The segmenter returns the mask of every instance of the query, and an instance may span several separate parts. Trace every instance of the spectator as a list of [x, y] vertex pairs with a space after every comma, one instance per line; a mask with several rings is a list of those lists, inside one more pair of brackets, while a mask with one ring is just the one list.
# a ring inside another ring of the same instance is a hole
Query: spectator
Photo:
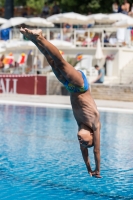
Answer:
[[[109, 40], [110, 46], [116, 46], [116, 44], [118, 40], [116, 32], [112, 32], [109, 37]], [[120, 35], [121, 35], [121, 34], [120, 33]]]
[[133, 17], [133, 2], [131, 6], [131, 11], [129, 13], [130, 16]]
[[49, 5], [48, 7], [47, 3], [45, 3], [42, 11], [42, 15], [41, 16], [45, 18], [47, 18], [49, 14]]
[[58, 6], [56, 2], [54, 2], [54, 4], [52, 8], [52, 15], [57, 14], [61, 13], [60, 12], [59, 4]]
[[89, 46], [87, 45], [92, 46], [93, 44], [91, 41], [90, 35], [88, 35], [88, 31], [87, 30], [84, 34], [84, 40], [82, 44], [82, 46]]
[[97, 40], [100, 38], [98, 33], [95, 33], [95, 34], [91, 41], [93, 44], [94, 47], [97, 43]]
[[131, 30], [131, 43], [133, 46], [133, 27]]
[[[91, 28], [94, 24], [89, 24], [88, 23], [87, 28]], [[92, 14], [89, 10], [88, 15], [88, 16]]]
[[104, 43], [109, 43], [109, 36], [107, 34], [105, 30], [104, 31]]
[[3, 54], [0, 59], [0, 69], [3, 69], [4, 67], [4, 60], [5, 56]]
[[129, 0], [124, 0], [124, 2], [121, 7], [122, 12], [121, 10], [121, 12], [124, 14], [128, 14], [130, 9], [130, 5], [128, 1]]
[[73, 31], [72, 30], [72, 25], [68, 24], [69, 23], [64, 23], [63, 26], [63, 32], [66, 33]]
[[97, 80], [95, 80], [91, 83], [103, 83], [104, 81], [104, 77], [105, 73], [104, 68], [101, 68], [97, 65], [94, 66], [97, 71], [98, 69], [98, 75], [96, 79]]
[[112, 5], [112, 9], [113, 13], [118, 13], [119, 9], [119, 6], [117, 2], [115, 1]]
[[26, 7], [25, 7], [22, 13], [22, 17], [27, 17], [28, 16], [27, 9]]

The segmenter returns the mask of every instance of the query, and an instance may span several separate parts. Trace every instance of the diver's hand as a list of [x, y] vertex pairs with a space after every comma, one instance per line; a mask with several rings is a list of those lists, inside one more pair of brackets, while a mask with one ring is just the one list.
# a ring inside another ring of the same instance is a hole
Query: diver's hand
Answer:
[[90, 166], [88, 166], [88, 173], [92, 178], [92, 172], [93, 172]]
[[102, 178], [100, 174], [100, 172], [99, 172], [95, 170], [96, 171], [92, 171], [91, 173], [93, 177], [98, 178]]
[[89, 174], [92, 178], [92, 170], [87, 172], [89, 173]]
[[27, 38], [33, 42], [35, 42], [39, 36], [42, 36], [42, 30], [41, 29], [37, 29], [31, 30], [26, 28], [22, 28], [21, 26], [20, 31], [20, 32]]

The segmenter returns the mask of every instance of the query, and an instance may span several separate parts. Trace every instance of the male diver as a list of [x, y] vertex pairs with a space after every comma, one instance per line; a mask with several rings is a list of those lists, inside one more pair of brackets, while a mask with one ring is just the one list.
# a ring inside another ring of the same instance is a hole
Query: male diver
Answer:
[[[88, 82], [86, 77], [82, 71], [78, 71], [71, 65], [66, 61], [65, 61], [57, 48], [43, 37], [42, 32], [40, 29], [34, 30], [30, 30], [26, 28], [21, 28], [20, 31], [21, 33], [34, 43], [46, 58], [58, 80], [63, 84], [70, 93], [70, 97], [73, 113], [78, 125], [78, 134], [77, 134], [83, 158], [87, 168], [89, 175], [97, 178], [101, 178], [100, 173], [100, 126], [101, 128], [100, 121], [100, 117], [95, 103], [91, 95]], [[88, 149], [88, 148], [95, 146], [94, 147], [95, 171], [92, 171], [89, 158]]]

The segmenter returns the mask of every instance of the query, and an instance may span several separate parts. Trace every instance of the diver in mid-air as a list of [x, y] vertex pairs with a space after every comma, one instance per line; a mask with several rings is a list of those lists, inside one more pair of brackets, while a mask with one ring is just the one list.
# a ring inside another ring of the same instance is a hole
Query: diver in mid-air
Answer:
[[[98, 113], [97, 107], [91, 95], [88, 82], [86, 77], [82, 71], [77, 70], [71, 65], [66, 61], [64, 60], [59, 51], [56, 47], [44, 38], [40, 29], [36, 30], [30, 30], [26, 28], [21, 28], [19, 31], [35, 44], [42, 53], [47, 59], [52, 68], [53, 71], [58, 80], [63, 84], [70, 93], [70, 97], [73, 113], [78, 125], [78, 134], [77, 134], [83, 158], [90, 176], [94, 176], [98, 178], [101, 178], [100, 173], [100, 128], [101, 128], [99, 112]], [[88, 154], [88, 148], [92, 147], [94, 146], [95, 169], [96, 170], [92, 171]]]

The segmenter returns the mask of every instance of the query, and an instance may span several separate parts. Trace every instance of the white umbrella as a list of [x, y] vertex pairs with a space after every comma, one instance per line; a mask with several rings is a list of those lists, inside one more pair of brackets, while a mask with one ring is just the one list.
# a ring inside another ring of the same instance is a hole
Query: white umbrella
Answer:
[[8, 21], [1, 26], [0, 25], [0, 29], [4, 29], [9, 28], [13, 26], [16, 26], [26, 22], [27, 20], [27, 18], [21, 17], [16, 17], [12, 18], [8, 19], [10, 20], [6, 20]]
[[98, 60], [100, 60], [105, 57], [104, 56], [101, 46], [101, 44], [100, 39], [98, 39], [97, 43], [96, 52], [94, 57]]
[[117, 22], [112, 25], [114, 27], [126, 28], [130, 26], [133, 26], [133, 18], [129, 18], [126, 20], [122, 20]]
[[131, 19], [131, 17], [127, 15], [120, 13], [113, 13], [115, 14], [110, 14], [106, 16], [104, 20], [108, 21], [106, 22], [109, 23], [114, 23], [118, 21]]
[[47, 21], [54, 23], [63, 23], [61, 21], [62, 13], [58, 14], [55, 14], [49, 17], [47, 17]]
[[34, 49], [32, 48], [36, 49], [37, 48], [35, 44], [33, 42], [29, 41], [19, 41], [19, 43], [17, 44], [19, 44], [18, 48], [23, 49], [29, 49], [31, 48]]
[[34, 48], [35, 50], [36, 46], [33, 42], [29, 41], [13, 41], [13, 40], [9, 42], [6, 42], [5, 48], [8, 49], [13, 49], [13, 48], [17, 50], [22, 49], [31, 49], [32, 48], [33, 49]]
[[6, 41], [2, 40], [0, 42], [0, 48], [5, 48]]
[[5, 19], [0, 17], [0, 24], [3, 24], [7, 22], [8, 20]]
[[105, 23], [106, 21], [107, 14], [97, 13], [99, 14], [94, 14], [87, 16], [87, 20], [88, 22], [92, 20], [93, 21], [97, 23]]
[[48, 21], [55, 23], [64, 23], [75, 24], [79, 24], [83, 25], [84, 24], [88, 24], [87, 20], [87, 16], [72, 12], [68, 12], [68, 13], [57, 14], [47, 18]]
[[59, 40], [56, 39], [48, 41], [54, 45], [54, 46], [59, 47], [74, 47], [74, 45], [70, 42]]
[[48, 27], [52, 27], [55, 25], [53, 23], [49, 22], [45, 19], [40, 17], [31, 17], [33, 18], [28, 18], [26, 22], [24, 23], [31, 26], [35, 26]]
[[0, 53], [1, 53], [5, 52], [5, 49], [0, 47]]

